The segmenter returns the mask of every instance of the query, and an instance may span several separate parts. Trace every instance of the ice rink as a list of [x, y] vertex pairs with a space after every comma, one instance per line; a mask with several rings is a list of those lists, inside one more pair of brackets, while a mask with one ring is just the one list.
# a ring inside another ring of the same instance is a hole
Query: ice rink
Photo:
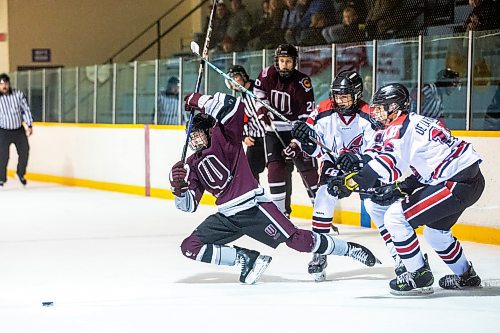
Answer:
[[[389, 294], [388, 281], [394, 277], [392, 261], [377, 231], [340, 225], [341, 237], [366, 245], [383, 261], [382, 265], [369, 269], [347, 257], [330, 257], [326, 283], [315, 283], [307, 273], [307, 264], [311, 256], [295, 252], [282, 244], [276, 251], [247, 238], [237, 241], [238, 245], [258, 250], [273, 257], [273, 261], [258, 284], [251, 286], [239, 284], [237, 267], [220, 267], [191, 261], [181, 256], [179, 244], [209, 214], [215, 211], [214, 206], [201, 206], [195, 215], [176, 211], [172, 201], [44, 183], [31, 182], [24, 189], [12, 178], [0, 191], [1, 220], [0, 225], [0, 332], [98, 333], [203, 332], [483, 332], [498, 332], [500, 325], [500, 247], [466, 242], [461, 243], [482, 279], [484, 287], [473, 291], [445, 291], [439, 288], [436, 280], [450, 272], [420, 236], [423, 249], [429, 254], [431, 267], [435, 275], [435, 293], [427, 297], [397, 297]], [[298, 224], [309, 229], [309, 220], [293, 219]], [[42, 302], [53, 302], [52, 306], [42, 306]]]

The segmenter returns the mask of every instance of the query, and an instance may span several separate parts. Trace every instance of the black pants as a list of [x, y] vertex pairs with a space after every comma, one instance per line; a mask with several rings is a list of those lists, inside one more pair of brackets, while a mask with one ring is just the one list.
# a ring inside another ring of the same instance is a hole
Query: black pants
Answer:
[[247, 147], [246, 155], [253, 175], [259, 182], [259, 174], [263, 172], [265, 168], [266, 164], [266, 155], [264, 143], [264, 137], [256, 137], [255, 140], [254, 145]]
[[29, 153], [29, 145], [27, 137], [25, 131], [24, 127], [18, 128], [20, 129], [12, 130], [0, 129], [0, 181], [6, 182], [7, 166], [9, 159], [9, 148], [11, 144], [15, 145], [19, 156], [18, 161], [17, 170], [17, 174], [21, 176], [25, 176], [28, 161]]

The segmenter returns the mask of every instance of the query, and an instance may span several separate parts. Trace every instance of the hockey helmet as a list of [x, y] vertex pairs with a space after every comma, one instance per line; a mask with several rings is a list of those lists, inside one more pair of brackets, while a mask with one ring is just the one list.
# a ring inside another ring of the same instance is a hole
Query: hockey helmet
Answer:
[[438, 72], [435, 83], [437, 88], [444, 88], [447, 95], [451, 94], [455, 88], [459, 90], [461, 89], [461, 85], [459, 73], [449, 68], [447, 68]]
[[[240, 65], [234, 65], [229, 68], [227, 75], [234, 79], [237, 75], [241, 76], [242, 80], [243, 78], [243, 83], [247, 83], [250, 79], [244, 67]], [[228, 89], [230, 89], [234, 90], [233, 84], [228, 80], [226, 78], [225, 83]]]
[[[298, 55], [298, 51], [296, 47], [290, 44], [280, 44], [275, 51], [274, 59], [275, 63], [275, 67], [279, 74], [282, 79], [287, 79], [292, 77], [296, 67], [297, 63]], [[279, 57], [291, 57], [293, 61], [293, 65], [291, 70], [287, 69], [280, 69], [279, 62]]]
[[210, 146], [210, 137], [211, 129], [215, 126], [216, 122], [215, 118], [209, 115], [201, 113], [196, 113], [193, 118], [191, 130], [189, 136], [189, 144], [190, 148], [196, 152], [200, 151]]
[[404, 113], [408, 113], [409, 105], [409, 91], [404, 85], [397, 83], [391, 83], [379, 88], [372, 97], [372, 102], [370, 108], [370, 115], [375, 124], [381, 128], [387, 127], [391, 122]]
[[345, 115], [353, 115], [357, 110], [357, 104], [362, 95], [363, 89], [363, 84], [362, 79], [356, 71], [348, 70], [344, 70], [339, 73], [331, 84], [330, 94], [330, 98], [332, 102], [332, 105], [335, 105], [335, 111]]

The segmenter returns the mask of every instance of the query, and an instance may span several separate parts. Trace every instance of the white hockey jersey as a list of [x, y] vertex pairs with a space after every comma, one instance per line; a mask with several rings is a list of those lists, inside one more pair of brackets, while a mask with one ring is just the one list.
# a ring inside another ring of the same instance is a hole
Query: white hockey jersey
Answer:
[[[369, 114], [368, 104], [362, 101], [358, 102], [360, 112], [351, 116], [345, 116], [333, 111], [332, 101], [329, 99], [321, 101], [316, 108], [307, 119], [307, 123], [313, 127], [318, 137], [319, 141], [332, 150], [335, 160], [342, 153], [348, 151], [359, 153], [363, 153], [366, 148], [372, 145], [376, 130], [370, 121]], [[316, 157], [333, 162], [328, 154], [324, 154], [318, 146], [311, 156]]]
[[481, 159], [479, 155], [473, 148], [471, 144], [452, 136], [450, 132], [439, 120], [418, 115], [414, 113], [402, 115], [392, 122], [385, 130], [377, 132], [374, 145], [366, 151], [377, 151], [373, 158], [368, 164], [379, 176], [380, 180], [387, 183], [395, 182], [409, 167], [418, 178], [419, 182], [430, 185], [435, 185], [450, 179], [459, 172], [473, 164]]

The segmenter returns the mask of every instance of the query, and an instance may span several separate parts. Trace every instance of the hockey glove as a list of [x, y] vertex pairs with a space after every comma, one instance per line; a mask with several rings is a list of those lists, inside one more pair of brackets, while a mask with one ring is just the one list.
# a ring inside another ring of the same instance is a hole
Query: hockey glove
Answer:
[[171, 169], [169, 177], [171, 186], [171, 190], [175, 196], [179, 197], [183, 195], [188, 189], [188, 184], [187, 180], [189, 175], [189, 165], [184, 165], [182, 161], [178, 161]]
[[272, 115], [268, 110], [268, 109], [264, 107], [260, 107], [257, 111], [257, 118], [261, 121], [266, 125], [271, 126], [271, 123], [273, 119], [274, 119]]
[[205, 95], [198, 93], [191, 93], [187, 95], [186, 95], [184, 99], [185, 103], [185, 110], [189, 112], [193, 110], [198, 110], [203, 113], [205, 112], [205, 108], [204, 107], [207, 102], [213, 98], [213, 96], [209, 95]]
[[390, 205], [399, 199], [404, 197], [409, 194], [405, 192], [399, 187], [399, 181], [394, 183], [389, 184], [375, 188], [374, 188], [370, 198], [375, 203], [382, 206], [388, 206]]
[[314, 129], [302, 121], [296, 121], [293, 125], [291, 133], [293, 138], [297, 139], [301, 144], [302, 148], [307, 154], [312, 155], [317, 148], [317, 144], [313, 140], [316, 136]]
[[282, 156], [286, 159], [291, 159], [295, 158], [301, 153], [301, 149], [299, 145], [296, 142], [292, 141], [286, 148], [282, 150]]
[[343, 153], [337, 158], [336, 165], [338, 169], [343, 171], [346, 172], [350, 172], [359, 171], [363, 166], [363, 160], [362, 155], [353, 152], [348, 151]]
[[327, 182], [327, 190], [330, 195], [336, 196], [340, 199], [342, 198], [349, 197], [351, 194], [359, 185], [355, 182], [351, 178], [358, 173], [351, 173], [346, 175], [338, 176], [331, 177]]

